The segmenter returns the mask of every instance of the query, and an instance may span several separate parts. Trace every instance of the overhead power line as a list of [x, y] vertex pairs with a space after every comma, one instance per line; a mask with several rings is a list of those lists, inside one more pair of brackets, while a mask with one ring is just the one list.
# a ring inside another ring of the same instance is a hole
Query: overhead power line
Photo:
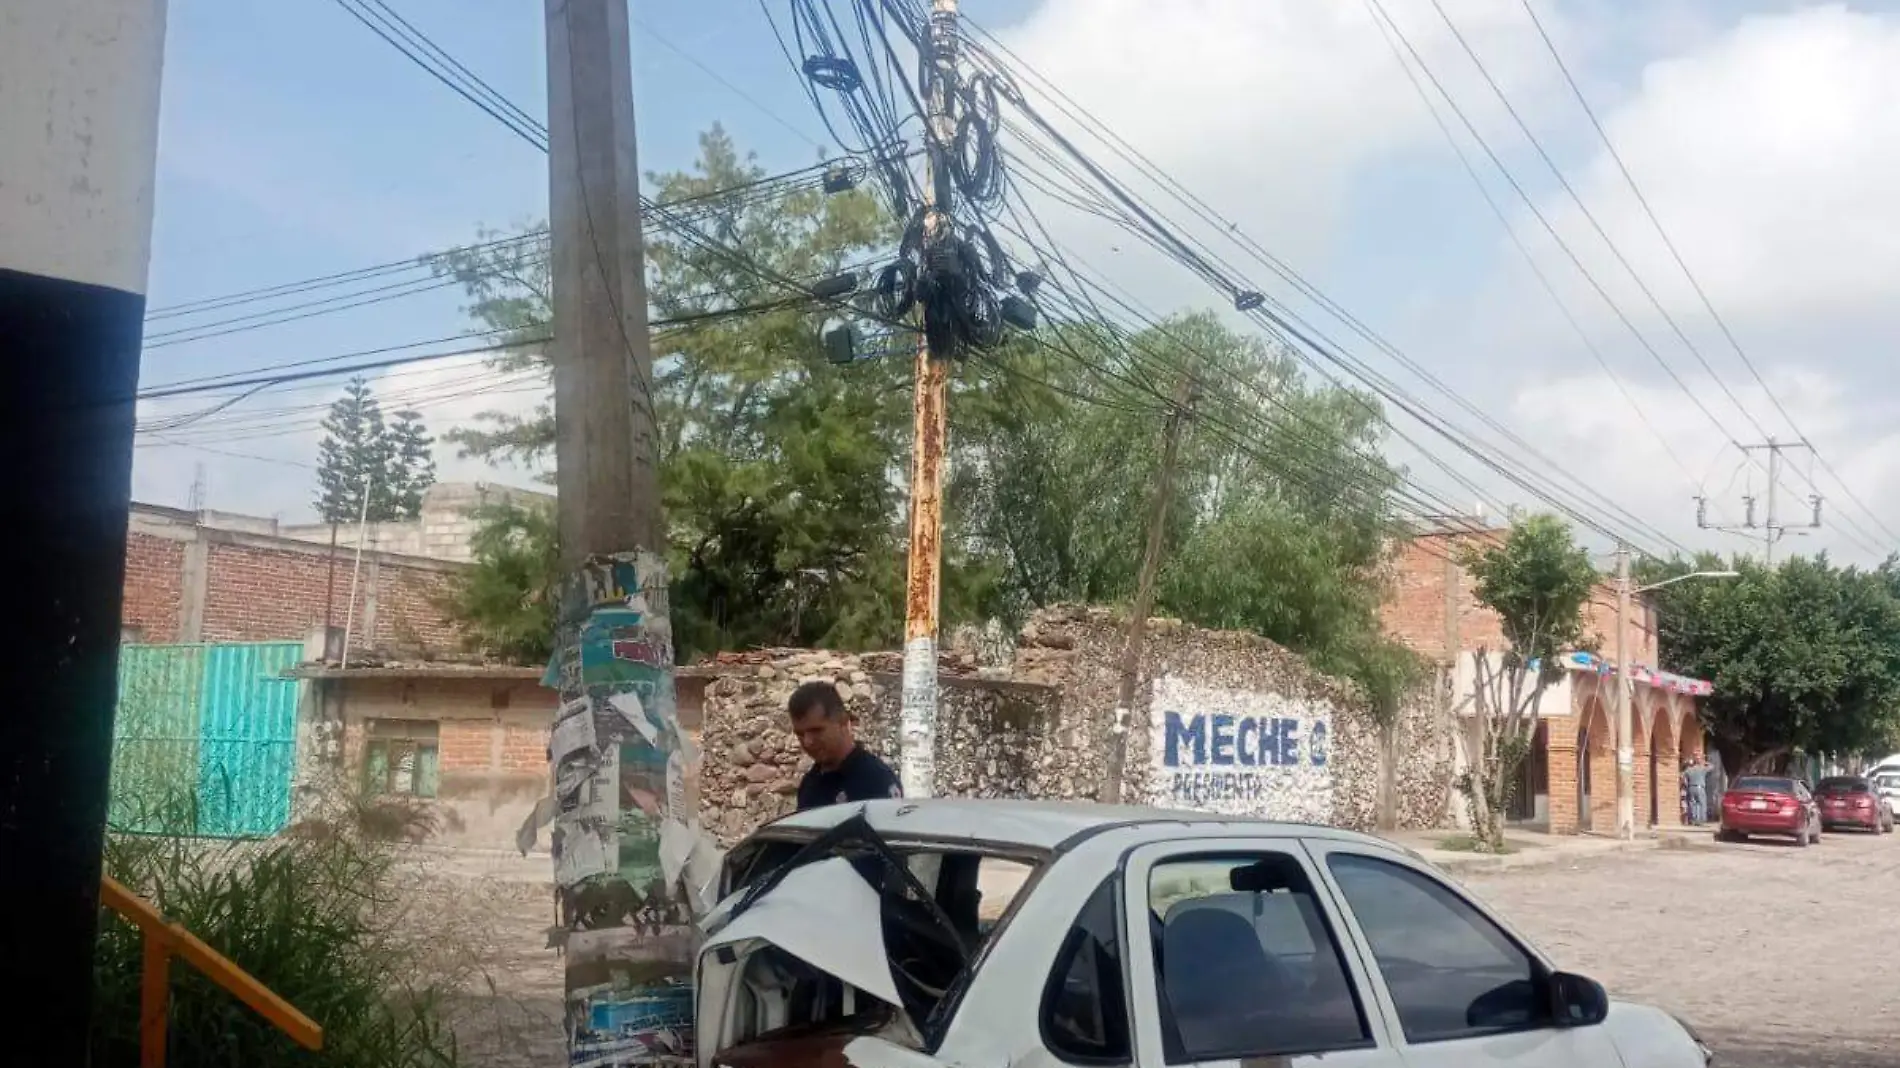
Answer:
[[1782, 418], [1810, 449], [1816, 461], [1840, 487], [1851, 503], [1868, 516], [1891, 545], [1900, 544], [1900, 536], [1884, 523], [1877, 512], [1863, 502], [1837, 473], [1804, 433], [1743, 347], [1735, 333], [1718, 310], [1670, 235], [1606, 130], [1530, 0], [1519, 0], [1545, 47], [1618, 171], [1676, 265], [1732, 350]]
[[[1086, 157], [1074, 144], [1037, 116], [1026, 100], [1014, 99], [1010, 102], [1081, 166], [1081, 174], [1070, 176], [1071, 189], [1093, 181], [1122, 205], [1137, 232], [1153, 238], [1162, 251], [1175, 257], [1222, 292], [1275, 335], [1285, 339], [1290, 351], [1336, 363], [1366, 384], [1387, 403], [1417, 421], [1511, 483], [1565, 512], [1582, 524], [1611, 536], [1619, 536], [1589, 513], [1552, 496], [1541, 473], [1525, 471], [1510, 458], [1473, 441], [1432, 414], [1401, 389], [1327, 340], [1323, 334], [1298, 324], [1297, 317], [1245, 283], [1245, 279], [1208, 250], [1181, 237], [1156, 211], [1146, 206]], [[1432, 451], [1412, 442], [1421, 455], [1438, 462]], [[1438, 387], [1455, 396], [1456, 392], [1438, 382]], [[1277, 269], [1291, 275], [1284, 264], [1275, 263]], [[1639, 544], [1646, 539], [1622, 536]], [[1313, 365], [1326, 378], [1331, 373]], [[1000, 69], [1001, 60], [991, 60]], [[1233, 232], [1231, 223], [1223, 232]]]

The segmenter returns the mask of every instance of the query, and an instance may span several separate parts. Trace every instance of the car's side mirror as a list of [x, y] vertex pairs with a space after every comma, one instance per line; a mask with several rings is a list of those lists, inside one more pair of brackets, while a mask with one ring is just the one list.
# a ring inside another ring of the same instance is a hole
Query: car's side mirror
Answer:
[[1553, 1022], [1560, 1027], [1578, 1027], [1599, 1024], [1607, 1017], [1609, 1006], [1608, 993], [1601, 984], [1589, 978], [1571, 973], [1558, 972], [1550, 975], [1548, 987], [1550, 993]]

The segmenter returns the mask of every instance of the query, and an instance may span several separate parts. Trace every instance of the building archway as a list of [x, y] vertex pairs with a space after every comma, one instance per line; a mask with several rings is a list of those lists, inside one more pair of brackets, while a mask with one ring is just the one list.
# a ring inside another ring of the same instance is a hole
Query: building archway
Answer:
[[1649, 703], [1646, 697], [1639, 700], [1639, 693], [1631, 693], [1633, 734], [1631, 758], [1632, 792], [1632, 825], [1650, 826], [1654, 824], [1656, 767], [1649, 718]]
[[1681, 713], [1678, 720], [1677, 741], [1679, 755], [1683, 758], [1694, 759], [1703, 758], [1706, 754], [1704, 738], [1693, 700], [1686, 702], [1687, 706]]
[[1658, 703], [1653, 712], [1653, 730], [1650, 756], [1651, 780], [1650, 826], [1676, 826], [1681, 822], [1680, 779], [1680, 765], [1677, 721], [1672, 700], [1666, 695], [1658, 695], [1655, 699]]
[[1601, 818], [1603, 806], [1608, 803], [1613, 821], [1614, 801], [1614, 755], [1612, 749], [1613, 739], [1611, 726], [1601, 701], [1593, 695], [1580, 722], [1577, 740], [1578, 767], [1577, 774], [1579, 830], [1588, 832], [1600, 830], [1607, 821]]

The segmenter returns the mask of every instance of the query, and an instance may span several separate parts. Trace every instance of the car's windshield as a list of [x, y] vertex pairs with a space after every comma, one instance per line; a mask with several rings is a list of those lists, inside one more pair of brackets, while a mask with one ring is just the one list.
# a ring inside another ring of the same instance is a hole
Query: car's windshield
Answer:
[[1795, 792], [1794, 780], [1784, 777], [1745, 776], [1736, 780], [1731, 787], [1732, 791], [1766, 793], [1791, 794]]

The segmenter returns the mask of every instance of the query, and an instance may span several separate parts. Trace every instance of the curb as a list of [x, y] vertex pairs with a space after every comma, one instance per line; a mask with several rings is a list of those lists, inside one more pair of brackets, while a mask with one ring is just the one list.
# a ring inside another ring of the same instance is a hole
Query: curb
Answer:
[[1604, 856], [1653, 850], [1664, 847], [1664, 840], [1660, 836], [1630, 840], [1592, 841], [1545, 847], [1530, 851], [1498, 855], [1427, 855], [1427, 859], [1436, 867], [1453, 874], [1490, 872], [1540, 867]]

